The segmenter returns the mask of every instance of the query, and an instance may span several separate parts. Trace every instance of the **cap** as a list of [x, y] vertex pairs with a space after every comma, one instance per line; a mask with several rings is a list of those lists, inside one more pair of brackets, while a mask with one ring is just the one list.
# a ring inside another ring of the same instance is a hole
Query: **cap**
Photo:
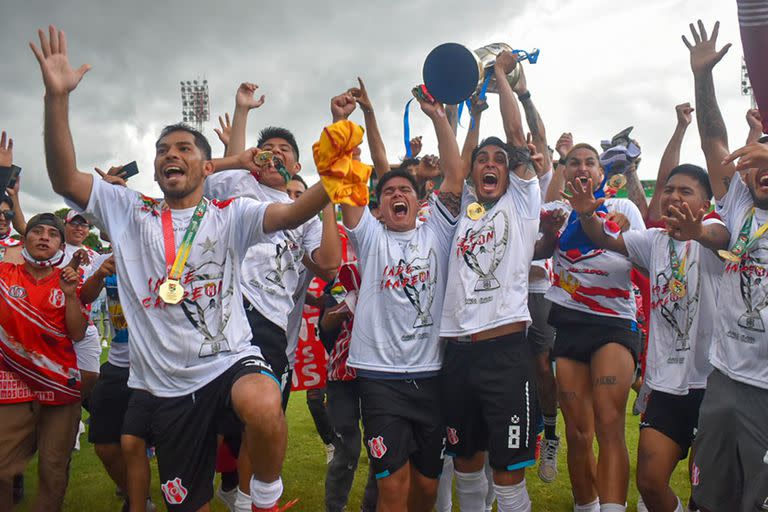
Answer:
[[64, 237], [64, 225], [58, 217], [52, 213], [42, 213], [32, 217], [27, 223], [26, 230], [28, 232], [35, 227], [39, 225], [44, 225], [56, 228], [60, 234], [63, 241]]
[[70, 209], [68, 213], [66, 214], [65, 219], [65, 223], [69, 223], [73, 221], [74, 219], [80, 217], [78, 218], [82, 219], [85, 223], [90, 225], [90, 222], [86, 219], [84, 215], [77, 211], [73, 209]]

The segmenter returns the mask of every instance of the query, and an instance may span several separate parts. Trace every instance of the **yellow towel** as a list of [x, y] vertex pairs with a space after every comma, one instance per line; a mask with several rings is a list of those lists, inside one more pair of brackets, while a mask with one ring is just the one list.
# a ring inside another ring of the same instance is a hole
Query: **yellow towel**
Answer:
[[324, 128], [319, 141], [313, 145], [313, 154], [315, 163], [323, 185], [332, 202], [336, 204], [346, 204], [356, 206], [366, 206], [369, 200], [368, 183], [371, 172], [371, 167], [353, 158], [353, 150], [362, 143], [364, 129], [358, 125], [346, 119], [335, 123]]

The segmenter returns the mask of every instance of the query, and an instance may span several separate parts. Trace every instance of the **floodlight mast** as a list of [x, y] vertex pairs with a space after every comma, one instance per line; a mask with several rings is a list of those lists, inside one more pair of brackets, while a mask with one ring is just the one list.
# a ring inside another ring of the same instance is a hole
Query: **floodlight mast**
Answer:
[[202, 80], [197, 79], [190, 81], [181, 81], [182, 121], [192, 124], [197, 130], [202, 132], [202, 123], [210, 120], [210, 102], [208, 85], [207, 80]]
[[745, 59], [746, 58], [742, 57], [741, 66], [741, 94], [744, 96], [750, 96], [751, 102], [751, 108], [755, 109], [757, 106], [752, 86], [749, 77]]

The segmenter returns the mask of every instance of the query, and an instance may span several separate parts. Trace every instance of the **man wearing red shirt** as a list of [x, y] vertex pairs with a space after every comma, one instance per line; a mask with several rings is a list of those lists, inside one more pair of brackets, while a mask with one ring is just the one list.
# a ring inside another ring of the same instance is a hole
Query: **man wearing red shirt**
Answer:
[[68, 479], [68, 467], [80, 416], [80, 378], [73, 342], [83, 338], [87, 324], [78, 295], [78, 257], [64, 269], [55, 268], [64, 256], [64, 225], [54, 214], [46, 213], [33, 217], [27, 225], [23, 251], [24, 263], [0, 262], [0, 416], [4, 419], [0, 424], [0, 510], [12, 510], [12, 477], [22, 472], [35, 451], [39, 450], [39, 490], [33, 510], [57, 511], [62, 507]]

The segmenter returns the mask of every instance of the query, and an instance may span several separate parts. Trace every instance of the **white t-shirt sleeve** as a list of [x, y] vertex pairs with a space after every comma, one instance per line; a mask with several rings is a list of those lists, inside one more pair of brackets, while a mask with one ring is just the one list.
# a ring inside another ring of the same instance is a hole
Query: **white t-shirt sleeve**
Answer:
[[316, 250], [320, 247], [322, 238], [322, 230], [323, 228], [322, 221], [316, 216], [303, 225], [303, 247], [308, 257], [314, 262], [313, 253]]
[[647, 230], [641, 213], [637, 206], [628, 199], [614, 199], [612, 202], [612, 207], [607, 208], [610, 212], [612, 210], [623, 214], [623, 215], [627, 217], [630, 225], [629, 230]]
[[654, 228], [643, 231], [637, 230], [629, 230], [622, 235], [630, 260], [635, 264], [649, 271], [651, 267], [652, 250], [654, 238], [659, 229]]
[[438, 197], [432, 204], [432, 213], [424, 224], [425, 227], [431, 230], [437, 235], [441, 248], [447, 254], [449, 252], [454, 233], [457, 226], [459, 217], [452, 214], [446, 207]]
[[101, 254], [95, 257], [91, 263], [88, 271], [84, 275], [82, 280], [83, 282], [87, 281], [90, 277], [94, 275], [95, 273], [108, 258], [113, 254], [109, 253], [107, 254]]
[[[383, 226], [370, 212], [366, 207], [357, 225], [354, 229], [345, 226], [348, 234], [353, 243], [356, 253], [360, 256], [369, 254], [368, 248], [376, 241], [383, 230]], [[434, 211], [430, 217], [436, 215]]]
[[234, 208], [235, 244], [237, 245], [238, 253], [242, 258], [246, 253], [248, 248], [259, 243], [276, 243], [277, 238], [270, 233], [265, 233], [263, 227], [264, 217], [266, 210], [270, 203], [258, 201], [250, 198], [238, 198], [233, 201], [230, 207]]
[[136, 207], [141, 200], [140, 193], [129, 188], [118, 185], [112, 185], [94, 176], [90, 198], [85, 210], [81, 210], [77, 205], [67, 199], [66, 204], [78, 212], [92, 214], [100, 221], [112, 240], [119, 240], [122, 236], [131, 221], [132, 217], [129, 213], [131, 209]]
[[543, 202], [553, 177], [554, 172], [550, 167], [549, 171], [540, 177], [539, 178], [539, 185], [541, 198], [542, 202]]
[[534, 219], [538, 220], [540, 216], [540, 211], [542, 202], [541, 197], [541, 191], [539, 185], [539, 179], [535, 177], [526, 180], [519, 177], [514, 173], [510, 171], [509, 176], [509, 185], [508, 192], [511, 196], [516, 209], [521, 218], [530, 220]]
[[261, 186], [251, 175], [247, 170], [229, 170], [215, 173], [206, 178], [204, 195], [212, 199], [223, 200], [235, 197], [252, 197], [260, 200], [265, 199], [258, 193]]
[[743, 181], [739, 172], [735, 172], [728, 191], [718, 204], [718, 208], [717, 213], [719, 213], [729, 231], [732, 233], [741, 231], [742, 225], [735, 225], [743, 221], [742, 215], [745, 210], [753, 206], [753, 200], [748, 188]]

